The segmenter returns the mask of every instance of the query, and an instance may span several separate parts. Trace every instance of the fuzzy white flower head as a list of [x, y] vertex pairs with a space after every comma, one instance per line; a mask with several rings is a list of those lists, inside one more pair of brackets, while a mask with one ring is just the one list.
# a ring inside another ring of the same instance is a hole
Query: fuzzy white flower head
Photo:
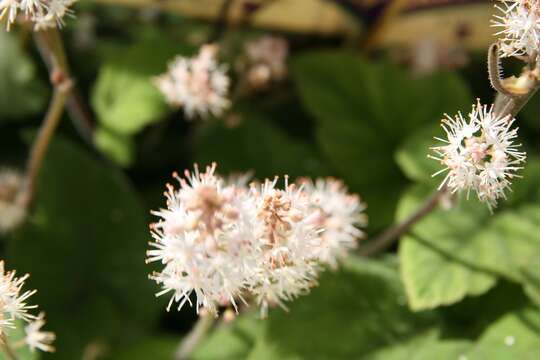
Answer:
[[315, 283], [319, 268], [320, 239], [318, 229], [309, 218], [312, 212], [307, 194], [293, 184], [289, 185], [287, 180], [284, 189], [277, 189], [277, 179], [247, 188], [244, 181], [227, 181], [216, 175], [215, 164], [202, 173], [196, 168], [194, 173], [186, 172], [184, 178], [174, 175], [181, 184], [178, 190], [169, 185], [167, 193], [167, 208], [153, 213], [161, 219], [152, 226], [153, 248], [147, 252], [148, 262], [160, 261], [165, 267], [150, 277], [163, 287], [157, 295], [172, 293], [168, 308], [177, 301], [180, 309], [186, 302], [191, 304], [190, 294], [195, 293], [197, 311], [202, 308], [215, 314], [219, 306], [231, 305], [236, 309], [238, 301], [244, 302], [245, 296], [254, 296], [258, 301], [264, 316], [269, 305], [282, 304], [309, 290]]
[[27, 322], [36, 318], [27, 311], [38, 307], [34, 305], [29, 305], [25, 302], [36, 292], [35, 290], [22, 292], [22, 288], [29, 275], [25, 275], [19, 278], [16, 277], [15, 271], [5, 271], [4, 266], [4, 262], [0, 260], [0, 311], [3, 315], [3, 319], [10, 319], [14, 321], [16, 319], [21, 319]]
[[506, 197], [505, 192], [509, 188], [517, 170], [521, 169], [520, 164], [524, 163], [526, 157], [524, 152], [518, 151], [520, 145], [514, 142], [517, 137], [517, 128], [511, 129], [514, 119], [510, 116], [501, 117], [493, 113], [493, 107], [489, 108], [478, 101], [466, 120], [460, 112], [455, 118], [447, 116], [442, 121], [442, 126], [447, 135], [446, 139], [436, 138], [444, 143], [444, 145], [433, 147], [436, 156], [429, 156], [440, 162], [446, 167], [432, 176], [448, 172], [440, 187], [447, 186], [453, 192], [466, 191], [468, 196], [471, 190], [477, 193], [479, 200], [486, 203], [490, 209], [496, 206], [497, 200]]
[[495, 34], [501, 37], [500, 45], [501, 55], [507, 57], [519, 55], [534, 56], [538, 57], [540, 47], [540, 3], [536, 0], [500, 0], [502, 6], [495, 5], [497, 9], [503, 13], [500, 15], [496, 15], [491, 25], [501, 29]]
[[192, 58], [178, 56], [169, 64], [167, 73], [160, 75], [154, 79], [154, 83], [172, 106], [183, 107], [186, 116], [190, 119], [196, 116], [204, 118], [211, 114], [219, 117], [231, 105], [227, 97], [230, 85], [230, 81], [226, 73], [226, 66], [218, 64], [216, 57], [218, 50], [217, 45], [203, 45], [200, 50], [198, 55]]
[[265, 317], [269, 305], [277, 304], [286, 309], [283, 302], [291, 300], [307, 292], [316, 284], [316, 280], [319, 270], [319, 251], [321, 244], [319, 229], [309, 220], [313, 210], [310, 208], [309, 197], [302, 189], [293, 184], [289, 184], [286, 177], [284, 190], [276, 188], [278, 178], [272, 181], [267, 180], [260, 186], [253, 185], [251, 191], [255, 204], [257, 216], [262, 221], [256, 230], [256, 236], [262, 243], [263, 252], [253, 278], [250, 282], [250, 289], [261, 306], [261, 314]]
[[264, 87], [271, 81], [281, 81], [287, 76], [287, 59], [289, 51], [288, 47], [288, 43], [286, 39], [280, 37], [268, 36], [264, 36], [256, 40], [250, 42], [246, 44], [245, 49], [250, 67], [247, 76], [250, 84], [254, 87]]
[[152, 234], [156, 242], [151, 244], [155, 249], [148, 251], [148, 261], [161, 261], [165, 266], [164, 271], [152, 275], [152, 279], [162, 285], [163, 291], [157, 295], [173, 292], [169, 307], [175, 302], [180, 302], [179, 307], [190, 301], [189, 296], [193, 291], [197, 296], [197, 311], [201, 306], [214, 313], [218, 304], [226, 302], [233, 303], [244, 283], [244, 279], [234, 259], [235, 254], [231, 253], [234, 244], [228, 244], [224, 235], [239, 216], [238, 211], [236, 191], [234, 186], [224, 187], [222, 179], [215, 174], [215, 164], [202, 173], [196, 168], [193, 174], [185, 172], [186, 180], [174, 174], [180, 184], [180, 189], [176, 190], [169, 184], [167, 194], [167, 208], [153, 213], [161, 218], [153, 227]]
[[325, 229], [320, 235], [322, 240], [319, 258], [320, 261], [329, 265], [335, 269], [339, 260], [347, 256], [348, 252], [352, 249], [356, 248], [358, 239], [364, 238], [364, 233], [360, 228], [367, 226], [367, 217], [364, 212], [366, 206], [357, 195], [349, 194], [345, 185], [342, 181], [331, 178], [326, 179], [318, 179], [314, 182], [308, 179], [301, 179], [301, 183], [305, 192], [309, 195], [310, 205], [314, 210], [310, 220], [320, 228]]
[[17, 278], [15, 271], [5, 271], [4, 262], [0, 260], [0, 334], [4, 335], [17, 326], [16, 320], [24, 321], [29, 324], [25, 328], [26, 335], [24, 341], [33, 352], [36, 349], [53, 353], [54, 349], [51, 345], [55, 338], [54, 334], [50, 332], [44, 332], [40, 330], [45, 323], [43, 312], [37, 317], [29, 313], [29, 311], [38, 307], [35, 305], [28, 305], [27, 300], [36, 292], [35, 290], [27, 291], [22, 290], [28, 275]]
[[26, 216], [26, 212], [25, 207], [21, 204], [20, 199], [21, 194], [19, 190], [23, 183], [23, 176], [15, 170], [7, 169], [0, 169], [0, 234], [8, 232], [14, 229], [22, 223]]
[[0, 20], [5, 19], [8, 32], [11, 26], [16, 20], [19, 14], [23, 16], [26, 20], [33, 22], [35, 26], [35, 30], [40, 30], [52, 27], [63, 27], [65, 17], [73, 14], [70, 8], [77, 0], [0, 0]]
[[55, 334], [53, 332], [43, 331], [41, 329], [45, 324], [45, 315], [42, 311], [37, 318], [29, 323], [25, 328], [25, 336], [24, 341], [33, 353], [36, 349], [46, 352], [54, 352], [55, 348], [51, 345], [56, 338]]

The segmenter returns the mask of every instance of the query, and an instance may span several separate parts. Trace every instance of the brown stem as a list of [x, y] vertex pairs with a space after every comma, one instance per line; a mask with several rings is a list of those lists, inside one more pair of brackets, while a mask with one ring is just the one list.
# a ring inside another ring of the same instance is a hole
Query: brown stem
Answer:
[[7, 338], [3, 333], [0, 337], [0, 344], [2, 351], [8, 360], [18, 360], [19, 358], [15, 352], [10, 345]]
[[49, 71], [52, 83], [60, 82], [65, 79], [71, 79], [72, 85], [66, 100], [66, 108], [76, 129], [86, 142], [93, 144], [94, 121], [87, 106], [83, 100], [77, 87], [71, 75], [61, 36], [56, 28], [34, 32], [34, 38], [38, 49]]
[[67, 97], [72, 87], [72, 82], [69, 76], [69, 71], [63, 45], [57, 29], [53, 28], [43, 31], [35, 31], [34, 37], [40, 53], [49, 70], [51, 82], [54, 88], [53, 95], [48, 109], [37, 136], [32, 146], [27, 164], [26, 175], [26, 181], [21, 198], [23, 206], [28, 207], [32, 201], [36, 190], [36, 181], [44, 159], [48, 147], [62, 117]]
[[447, 187], [444, 186], [432, 194], [418, 210], [401, 223], [396, 224], [389, 228], [372, 241], [366, 246], [359, 251], [359, 254], [365, 256], [370, 256], [375, 255], [388, 248], [403, 235], [408, 232], [411, 227], [422, 219], [436, 209], [442, 196], [447, 193]]
[[198, 320], [192, 329], [187, 335], [181, 342], [175, 354], [175, 360], [185, 360], [189, 359], [192, 353], [200, 342], [203, 340], [213, 326], [215, 322], [216, 318], [211, 314], [205, 314], [200, 316]]
[[55, 87], [54, 93], [46, 115], [40, 129], [37, 137], [32, 146], [26, 170], [26, 186], [24, 190], [23, 204], [26, 208], [30, 205], [36, 189], [36, 181], [45, 155], [51, 140], [62, 116], [66, 100], [66, 96], [69, 90], [70, 84], [69, 83]]

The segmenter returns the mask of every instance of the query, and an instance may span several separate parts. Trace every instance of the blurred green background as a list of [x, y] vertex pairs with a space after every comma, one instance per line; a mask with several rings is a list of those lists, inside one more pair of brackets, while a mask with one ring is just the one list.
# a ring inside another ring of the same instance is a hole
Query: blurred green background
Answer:
[[[194, 308], [165, 312], [167, 298], [154, 298], [157, 287], [146, 277], [153, 269], [144, 262], [149, 237], [150, 210], [166, 205], [162, 193], [173, 172], [216, 161], [220, 174], [252, 170], [258, 179], [276, 175], [340, 177], [368, 203], [370, 237], [410, 213], [442, 180], [429, 177], [439, 165], [426, 158], [443, 113], [468, 112], [476, 96], [488, 104], [494, 96], [487, 79], [485, 55], [489, 43], [491, 6], [486, 2], [428, 2], [421, 6], [417, 2], [303, 1], [304, 6], [321, 6], [320, 22], [304, 20], [310, 12], [288, 13], [291, 1], [270, 1], [273, 13], [257, 17], [265, 2], [235, 1], [234, 25], [226, 24], [227, 17], [196, 13], [210, 3], [181, 1], [178, 9], [169, 1], [160, 5], [122, 7], [106, 0], [98, 4], [85, 0], [75, 6], [77, 17], [69, 20], [62, 33], [81, 99], [87, 108], [89, 122], [74, 121], [66, 114], [40, 172], [36, 204], [26, 223], [12, 234], [0, 235], [1, 257], [7, 260], [7, 268], [31, 274], [27, 287], [39, 289], [33, 300], [48, 314], [48, 329], [57, 332], [57, 354], [40, 356], [44, 359], [168, 359], [196, 319]], [[452, 211], [437, 210], [387, 253], [371, 259], [352, 256], [339, 272], [325, 271], [318, 288], [291, 304], [289, 313], [275, 308], [266, 320], [257, 319], [256, 312], [241, 315], [231, 324], [222, 324], [194, 353], [193, 359], [540, 359], [540, 201], [539, 120], [540, 99], [537, 95], [518, 117], [520, 139], [529, 156], [523, 177], [515, 180], [512, 196], [491, 215], [483, 205], [462, 200]], [[186, 121], [181, 112], [171, 110], [149, 80], [166, 70], [167, 61], [179, 53], [191, 57], [206, 40], [219, 41], [222, 56], [234, 80], [235, 59], [242, 55], [243, 43], [269, 33], [285, 37], [290, 43], [289, 78], [264, 91], [245, 94], [222, 119]], [[29, 148], [51, 95], [48, 76], [28, 32], [18, 30], [0, 33], [0, 165], [23, 169]], [[520, 64], [505, 61], [508, 74], [519, 72]], [[22, 359], [38, 359], [40, 355], [22, 354]]]

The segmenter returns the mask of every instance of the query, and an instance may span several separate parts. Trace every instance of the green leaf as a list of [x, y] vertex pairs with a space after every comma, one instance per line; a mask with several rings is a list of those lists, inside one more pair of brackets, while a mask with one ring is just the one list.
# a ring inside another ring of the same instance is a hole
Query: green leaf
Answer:
[[264, 347], [272, 350], [282, 358], [324, 359], [328, 358], [347, 359], [360, 358], [388, 346], [396, 345], [424, 331], [437, 320], [433, 313], [413, 314], [407, 308], [396, 268], [387, 262], [350, 258], [339, 272], [328, 272], [323, 275], [318, 286], [308, 296], [300, 298], [290, 304], [290, 311], [286, 312], [280, 309], [273, 310], [269, 315], [266, 333], [257, 341], [265, 341]]
[[180, 342], [180, 338], [170, 337], [158, 337], [146, 339], [129, 346], [126, 349], [119, 351], [110, 357], [110, 360], [130, 360], [143, 359], [166, 360], [173, 359], [175, 351]]
[[14, 119], [34, 114], [43, 109], [45, 102], [47, 93], [42, 82], [36, 79], [36, 74], [35, 67], [30, 58], [23, 51], [19, 45], [16, 37], [12, 34], [2, 31], [0, 33], [0, 80], [0, 118], [0, 122], [10, 119]]
[[133, 163], [135, 155], [135, 151], [133, 138], [129, 135], [120, 134], [103, 127], [98, 127], [94, 134], [94, 143], [102, 152], [106, 154], [119, 165], [126, 167]]
[[524, 281], [524, 290], [527, 295], [536, 305], [540, 307], [540, 257], [538, 253], [537, 255], [530, 260], [527, 264], [523, 266], [521, 270]]
[[231, 324], [225, 324], [212, 333], [208, 338], [199, 345], [192, 355], [193, 360], [211, 360], [216, 359], [231, 360], [245, 358], [254, 346], [255, 340], [263, 331], [264, 321], [258, 318], [251, 312], [240, 317]]
[[294, 139], [273, 124], [270, 119], [263, 115], [252, 112], [242, 113], [242, 122], [239, 126], [232, 128], [227, 127], [223, 122], [217, 122], [207, 123], [198, 130], [197, 137], [197, 147], [196, 160], [201, 164], [208, 164], [214, 161], [219, 164], [219, 171], [225, 174], [230, 172], [247, 171], [254, 170], [256, 178], [272, 177], [276, 175], [304, 176], [323, 173], [323, 166], [314, 148], [300, 139]]
[[434, 124], [420, 129], [409, 136], [395, 154], [395, 160], [405, 175], [411, 180], [417, 182], [424, 182], [432, 184], [437, 184], [441, 182], [444, 177], [432, 177], [432, 175], [441, 169], [441, 165], [436, 161], [426, 156], [431, 153], [430, 148], [436, 144], [436, 140], [434, 140], [434, 136], [441, 136], [442, 129], [439, 125]]
[[129, 135], [136, 133], [146, 126], [162, 119], [169, 109], [162, 95], [152, 83], [152, 77], [156, 76], [165, 71], [167, 62], [181, 50], [174, 42], [163, 37], [157, 38], [144, 39], [126, 48], [121, 47], [115, 51], [111, 51], [110, 58], [106, 60], [99, 72], [98, 78], [94, 87], [91, 100], [93, 107], [97, 114], [99, 122], [104, 126], [120, 134]]
[[421, 335], [403, 344], [384, 349], [373, 354], [365, 358], [365, 360], [431, 360], [435, 359], [440, 360], [458, 360], [460, 355], [464, 354], [471, 346], [471, 342], [464, 340], [440, 340], [436, 331], [432, 331], [426, 335]]
[[394, 66], [383, 64], [373, 64], [360, 57], [346, 53], [316, 52], [300, 56], [293, 61], [293, 73], [305, 107], [317, 120], [317, 137], [322, 150], [344, 179], [357, 191], [364, 195], [369, 205], [373, 225], [380, 226], [391, 222], [397, 200], [405, 181], [394, 161], [394, 153], [407, 136], [426, 124], [437, 122], [444, 112], [451, 112], [470, 107], [471, 97], [465, 84], [455, 75], [446, 73], [414, 78]]
[[508, 359], [533, 360], [540, 358], [540, 312], [536, 309], [529, 308], [516, 312], [508, 314], [489, 328], [481, 337], [477, 342], [474, 347], [465, 354], [467, 359], [475, 359], [504, 360]]
[[[442, 305], [448, 305], [459, 301], [468, 295], [479, 295], [485, 292], [495, 285], [496, 277], [488, 272], [476, 268], [475, 264], [482, 258], [490, 258], [492, 249], [489, 243], [470, 241], [474, 233], [480, 230], [490, 216], [486, 206], [472, 200], [468, 201], [462, 198], [458, 205], [452, 210], [439, 209], [435, 211], [413, 228], [410, 234], [401, 239], [399, 250], [402, 277], [411, 309], [416, 310], [430, 309]], [[412, 189], [404, 196], [400, 202], [397, 221], [401, 221], [417, 209], [433, 190], [428, 186], [419, 186]], [[459, 261], [464, 256], [468, 261]]]
[[491, 324], [510, 312], [522, 309], [530, 305], [530, 301], [525, 294], [520, 284], [500, 279], [496, 286], [481, 296], [469, 297], [454, 305], [437, 309], [442, 319], [442, 337], [447, 338], [464, 338], [475, 339], [479, 337]]
[[[529, 280], [521, 275], [521, 270], [540, 249], [540, 210], [538, 190], [540, 179], [540, 164], [533, 160], [527, 164], [522, 180], [516, 180], [514, 186], [515, 192], [509, 200], [501, 204], [501, 209], [492, 214], [488, 212], [486, 205], [476, 202], [472, 193], [470, 201], [462, 197], [453, 210], [438, 209], [413, 228], [410, 234], [401, 240], [399, 252], [402, 276], [411, 308], [415, 310], [428, 309], [457, 302], [469, 295], [481, 295], [494, 285], [497, 276], [524, 283]], [[411, 190], [401, 201], [398, 220], [402, 220], [409, 214], [418, 209], [433, 190], [426, 186], [420, 186]]]
[[47, 314], [49, 328], [57, 333], [57, 352], [54, 359], [69, 359], [80, 358], [85, 345], [134, 340], [154, 322], [160, 307], [154, 296], [155, 288], [147, 278], [148, 269], [144, 262], [144, 257], [148, 235], [146, 212], [142, 207], [130, 184], [125, 177], [114, 169], [97, 162], [94, 158], [67, 141], [58, 139], [53, 142], [47, 155], [39, 177], [34, 211], [24, 227], [19, 230], [8, 244], [8, 262], [21, 273], [31, 273], [27, 286], [39, 290], [34, 299]]

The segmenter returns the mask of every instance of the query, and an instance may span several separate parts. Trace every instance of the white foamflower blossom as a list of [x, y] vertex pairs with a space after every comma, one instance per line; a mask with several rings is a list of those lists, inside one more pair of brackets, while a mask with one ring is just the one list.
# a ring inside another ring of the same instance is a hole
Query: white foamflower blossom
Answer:
[[[321, 265], [329, 262], [322, 234], [324, 229], [320, 227], [319, 210], [314, 207], [311, 193], [304, 191], [303, 185], [289, 184], [287, 177], [283, 188], [278, 187], [278, 179], [246, 185], [245, 176], [238, 181], [222, 178], [215, 173], [215, 163], [201, 173], [196, 166], [194, 173], [186, 172], [184, 179], [175, 174], [181, 188], [176, 189], [171, 185], [166, 186], [167, 208], [153, 213], [159, 217], [159, 221], [151, 226], [154, 240], [147, 254], [147, 262], [160, 262], [164, 266], [162, 270], [149, 276], [163, 288], [157, 295], [172, 294], [167, 310], [176, 302], [179, 309], [187, 303], [192, 304], [192, 293], [197, 311], [217, 313], [219, 306], [232, 306], [237, 310], [239, 303], [246, 303], [252, 299], [259, 304], [262, 316], [266, 316], [269, 306], [279, 305], [285, 308], [285, 303], [307, 292], [316, 284]], [[335, 234], [338, 239], [359, 234], [345, 225], [340, 229], [348, 234]], [[343, 199], [343, 207], [353, 211], [351, 201], [344, 196], [335, 198], [336, 203]], [[348, 221], [358, 220], [352, 214]]]
[[36, 349], [46, 352], [54, 352], [55, 348], [51, 345], [56, 338], [55, 334], [53, 332], [45, 331], [40, 330], [45, 324], [45, 315], [42, 311], [38, 317], [31, 321], [25, 328], [25, 336], [24, 341], [33, 353]]
[[540, 3], [536, 0], [498, 0], [503, 5], [495, 7], [503, 14], [495, 16], [491, 26], [501, 29], [495, 35], [501, 36], [500, 49], [502, 56], [507, 57], [524, 55], [537, 57], [540, 49]]
[[21, 193], [19, 192], [24, 180], [23, 175], [13, 169], [5, 168], [0, 170], [0, 234], [9, 232], [14, 229], [22, 223], [26, 217], [26, 208], [21, 204], [20, 199]]
[[16, 20], [19, 15], [28, 21], [31, 21], [35, 26], [35, 30], [40, 30], [52, 27], [62, 27], [65, 16], [71, 15], [73, 12], [70, 8], [77, 0], [0, 0], [0, 20], [5, 20], [8, 32], [12, 25]]
[[221, 116], [230, 105], [228, 95], [230, 84], [230, 80], [226, 73], [228, 67], [217, 62], [218, 46], [209, 44], [201, 47], [199, 54], [191, 58], [179, 56], [169, 63], [168, 71], [154, 79], [154, 83], [171, 105], [183, 108], [188, 120], [198, 116], [204, 118], [211, 114], [215, 116]]
[[45, 325], [44, 314], [40, 312], [39, 316], [32, 315], [30, 311], [38, 307], [35, 305], [29, 305], [26, 301], [37, 292], [33, 290], [22, 291], [26, 280], [29, 276], [28, 274], [21, 277], [16, 277], [16, 271], [6, 271], [4, 267], [4, 262], [0, 260], [0, 334], [3, 336], [20, 324], [17, 323], [18, 320], [28, 323], [25, 328], [26, 335], [24, 339], [24, 343], [29, 346], [32, 351], [36, 349], [49, 352], [55, 351], [50, 344], [54, 341], [55, 337], [53, 333], [49, 332], [43, 332], [39, 329]]
[[365, 236], [361, 229], [367, 225], [367, 217], [365, 213], [366, 206], [356, 194], [349, 194], [347, 188], [343, 182], [337, 179], [331, 178], [324, 179], [320, 178], [314, 182], [308, 179], [301, 179], [300, 183], [303, 185], [303, 190], [309, 195], [311, 207], [315, 210], [312, 219], [317, 225], [317, 226], [325, 230], [321, 233], [322, 244], [319, 259], [333, 268], [336, 268], [339, 260], [347, 256], [349, 251], [357, 247], [357, 241]]
[[442, 121], [442, 126], [446, 133], [446, 138], [435, 138], [445, 144], [432, 148], [435, 154], [432, 158], [444, 165], [444, 168], [433, 176], [446, 172], [446, 176], [442, 182], [441, 187], [446, 186], [453, 192], [466, 191], [468, 196], [471, 190], [476, 192], [479, 200], [486, 203], [491, 210], [496, 206], [498, 199], [506, 197], [505, 193], [510, 187], [512, 179], [517, 176], [515, 172], [520, 169], [526, 158], [525, 153], [518, 150], [521, 145], [514, 142], [517, 137], [517, 128], [511, 128], [515, 120], [510, 116], [501, 117], [493, 112], [493, 106], [481, 105], [479, 100], [466, 119], [461, 113], [454, 117], [447, 116]]
[[249, 42], [245, 45], [245, 49], [249, 66], [247, 77], [250, 84], [254, 87], [263, 87], [272, 81], [281, 81], [287, 76], [287, 61], [289, 50], [289, 46], [287, 40], [283, 38], [274, 36], [264, 36], [253, 41]]

